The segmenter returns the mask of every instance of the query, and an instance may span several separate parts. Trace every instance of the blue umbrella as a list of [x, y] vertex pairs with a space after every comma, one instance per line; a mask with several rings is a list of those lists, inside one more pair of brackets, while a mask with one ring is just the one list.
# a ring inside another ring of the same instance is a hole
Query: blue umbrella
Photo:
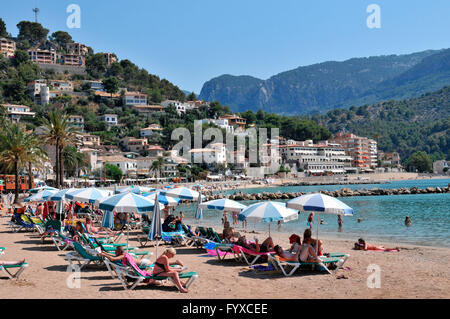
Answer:
[[173, 207], [178, 205], [180, 201], [180, 199], [174, 197], [170, 197], [160, 194], [159, 191], [158, 191], [150, 193], [144, 194], [143, 195], [144, 197], [148, 197], [154, 200], [156, 196], [157, 193], [158, 195], [158, 201], [166, 206]]
[[132, 192], [136, 194], [140, 194], [153, 191], [156, 189], [154, 188], [140, 186], [136, 186], [132, 185], [133, 186], [126, 187], [117, 191], [120, 193], [127, 192]]
[[200, 204], [199, 206], [204, 209], [219, 210], [223, 211], [240, 212], [244, 209], [248, 207], [247, 206], [235, 201], [225, 198], [221, 199], [219, 199], [206, 202]]
[[183, 200], [188, 200], [197, 201], [199, 196], [201, 196], [202, 195], [198, 192], [193, 190], [185, 187], [179, 187], [181, 188], [176, 188], [169, 190], [161, 190], [161, 194], [167, 196], [179, 198]]

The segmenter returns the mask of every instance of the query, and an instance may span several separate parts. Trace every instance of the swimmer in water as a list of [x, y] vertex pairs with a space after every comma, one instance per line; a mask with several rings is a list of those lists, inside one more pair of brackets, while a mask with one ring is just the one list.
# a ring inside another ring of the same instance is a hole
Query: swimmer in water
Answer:
[[406, 227], [410, 227], [412, 223], [412, 222], [409, 216], [406, 216], [405, 219], [405, 225]]

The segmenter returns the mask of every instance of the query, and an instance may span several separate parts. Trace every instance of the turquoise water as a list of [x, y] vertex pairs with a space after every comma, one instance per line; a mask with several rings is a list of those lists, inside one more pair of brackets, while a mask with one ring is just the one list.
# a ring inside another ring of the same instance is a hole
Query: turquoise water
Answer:
[[[353, 217], [344, 217], [343, 229], [339, 232], [336, 215], [321, 214], [319, 218], [324, 219], [326, 224], [319, 226], [319, 235], [355, 240], [361, 237], [370, 241], [378, 240], [389, 242], [450, 247], [450, 194], [420, 194], [416, 195], [374, 196], [339, 198], [353, 208], [355, 213]], [[286, 192], [291, 191], [300, 191], [309, 192], [326, 189], [331, 190], [347, 187], [352, 189], [359, 188], [373, 188], [372, 185], [339, 185], [340, 186], [320, 186], [265, 188], [256, 189], [251, 192], [276, 191]], [[375, 187], [391, 188], [410, 187], [416, 186], [423, 188], [427, 187], [446, 186], [450, 183], [450, 179], [443, 180], [429, 180], [394, 182], [390, 184], [373, 185]], [[307, 213], [300, 213], [298, 220], [283, 224], [279, 230], [276, 224], [272, 224], [271, 229], [272, 233], [282, 232], [287, 234], [294, 233], [302, 234], [306, 226]], [[200, 223], [209, 226], [215, 226], [220, 230], [222, 213], [217, 211], [205, 210], [203, 214], [204, 218]], [[179, 206], [177, 211], [181, 210], [185, 213], [187, 221], [193, 224], [199, 224], [193, 220], [195, 206], [191, 205], [187, 206]], [[268, 224], [248, 224], [248, 229], [268, 233]], [[404, 220], [406, 215], [410, 216], [412, 223], [412, 227], [405, 227]], [[316, 230], [317, 217], [314, 219], [314, 234]], [[243, 201], [244, 204], [252, 204], [252, 201]], [[362, 219], [361, 223], [356, 222], [358, 218]]]

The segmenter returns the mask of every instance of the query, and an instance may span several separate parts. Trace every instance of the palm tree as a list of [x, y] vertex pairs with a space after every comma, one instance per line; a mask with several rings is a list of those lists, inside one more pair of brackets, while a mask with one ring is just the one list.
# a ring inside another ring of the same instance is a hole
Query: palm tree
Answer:
[[40, 145], [36, 143], [32, 145], [28, 151], [29, 155], [27, 160], [28, 184], [28, 189], [32, 189], [33, 185], [32, 184], [32, 168], [33, 166], [41, 168], [45, 165], [43, 165], [43, 160], [48, 160], [48, 158], [46, 152], [42, 149]]
[[166, 159], [162, 157], [158, 157], [157, 160], [153, 161], [151, 166], [150, 169], [152, 171], [160, 172], [159, 173], [159, 177], [161, 177], [164, 166], [166, 163]]
[[64, 148], [63, 155], [64, 166], [66, 169], [66, 173], [72, 173], [73, 176], [78, 177], [79, 177], [79, 173], [81, 169], [86, 168], [88, 168], [87, 158], [86, 158], [85, 154], [77, 151], [76, 147], [72, 146], [67, 146]]
[[64, 171], [63, 150], [68, 145], [72, 145], [75, 141], [75, 135], [78, 131], [77, 127], [72, 126], [69, 120], [69, 115], [58, 110], [48, 112], [48, 118], [43, 118], [42, 123], [44, 127], [45, 140], [50, 144], [55, 145], [56, 161], [56, 183], [57, 187], [63, 186], [64, 176]]
[[20, 125], [16, 123], [12, 124], [5, 122], [3, 128], [0, 133], [0, 159], [7, 169], [13, 170], [15, 178], [15, 196], [14, 203], [18, 203], [20, 185], [19, 184], [19, 173], [22, 168], [26, 167], [27, 163], [35, 163], [44, 158], [44, 151], [36, 151], [39, 147], [39, 140], [32, 134], [27, 133]]

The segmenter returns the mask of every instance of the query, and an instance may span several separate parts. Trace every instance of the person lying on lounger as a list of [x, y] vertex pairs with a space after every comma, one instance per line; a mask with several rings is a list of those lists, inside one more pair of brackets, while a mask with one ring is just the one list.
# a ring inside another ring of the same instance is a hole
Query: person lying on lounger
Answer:
[[156, 259], [154, 268], [153, 269], [153, 276], [171, 277], [176, 285], [180, 292], [185, 293], [189, 291], [185, 288], [186, 284], [181, 281], [177, 273], [182, 271], [182, 268], [174, 268], [170, 265], [178, 265], [183, 267], [183, 263], [177, 259], [175, 262], [170, 262], [169, 259], [173, 258], [176, 254], [176, 250], [172, 248], [169, 248], [164, 251], [164, 253]]
[[150, 266], [151, 262], [142, 255], [138, 258], [136, 258], [129, 254], [124, 252], [123, 248], [120, 246], [118, 246], [115, 251], [115, 255], [105, 252], [101, 252], [100, 255], [108, 259], [113, 262], [122, 261], [129, 255], [139, 267], [146, 267]]
[[382, 245], [375, 245], [367, 243], [366, 243], [364, 239], [360, 238], [357, 243], [354, 244], [354, 249], [357, 250], [363, 250], [368, 251], [366, 250], [381, 251], [397, 251], [401, 250], [397, 247], [395, 248], [387, 248]]
[[296, 234], [292, 234], [289, 238], [289, 243], [290, 241], [291, 246], [289, 250], [289, 253], [291, 253], [295, 254], [299, 249], [301, 245], [301, 238], [300, 236]]
[[295, 254], [283, 250], [281, 246], [278, 245], [274, 247], [274, 250], [277, 255], [287, 261], [304, 262], [312, 262], [321, 263], [320, 259], [317, 255], [313, 247], [309, 244], [303, 243]]
[[253, 243], [247, 241], [245, 235], [238, 238], [237, 245], [238, 245], [245, 248], [249, 250], [251, 250], [257, 253], [264, 253], [268, 252], [273, 251], [274, 247], [274, 245], [273, 241], [271, 237], [269, 237], [261, 244], [258, 243], [258, 240], [255, 236], [255, 242]]

